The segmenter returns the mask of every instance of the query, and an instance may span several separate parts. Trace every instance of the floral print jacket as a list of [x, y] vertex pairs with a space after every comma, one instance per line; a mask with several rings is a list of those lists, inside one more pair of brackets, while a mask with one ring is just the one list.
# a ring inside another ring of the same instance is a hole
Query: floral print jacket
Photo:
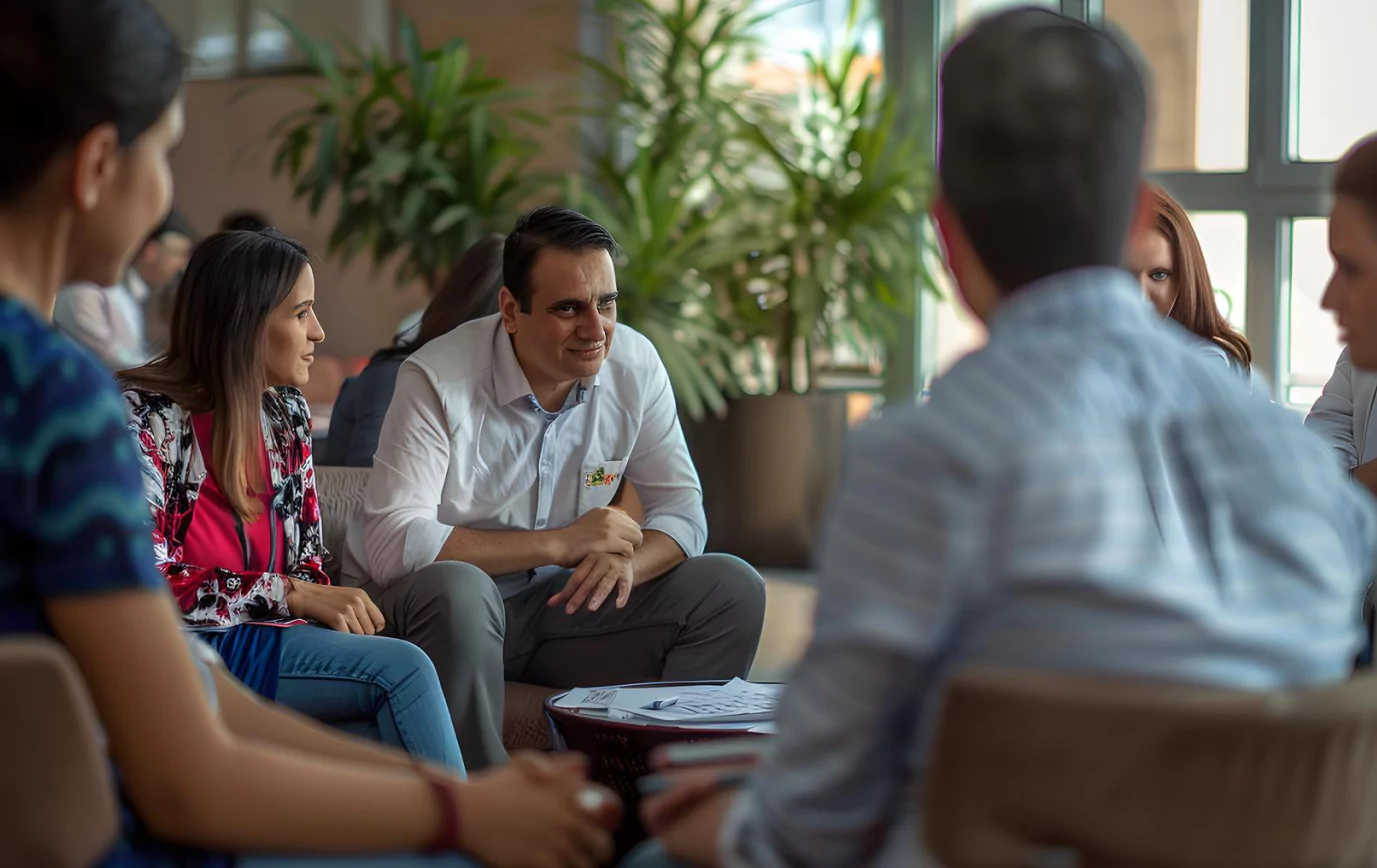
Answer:
[[267, 394], [261, 415], [275, 504], [285, 537], [286, 574], [237, 572], [209, 565], [188, 564], [181, 561], [183, 545], [207, 469], [193, 430], [192, 414], [163, 394], [132, 389], [124, 393], [129, 409], [129, 427], [139, 443], [145, 494], [150, 507], [156, 563], [167, 579], [189, 626], [227, 627], [249, 622], [304, 623], [290, 614], [286, 601], [291, 579], [330, 584], [322, 567], [325, 554], [311, 452], [310, 413], [302, 393], [284, 386]]

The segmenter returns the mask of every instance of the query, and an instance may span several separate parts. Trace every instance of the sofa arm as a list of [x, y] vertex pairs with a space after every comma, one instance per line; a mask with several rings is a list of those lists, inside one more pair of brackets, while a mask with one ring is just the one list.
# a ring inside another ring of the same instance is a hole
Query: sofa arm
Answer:
[[0, 789], [0, 865], [27, 865], [77, 868], [95, 863], [115, 843], [119, 822], [115, 792], [94, 708], [77, 668], [61, 644], [46, 637], [25, 635], [0, 640], [0, 695], [7, 697], [5, 714], [0, 714], [0, 768], [4, 769], [5, 784]]

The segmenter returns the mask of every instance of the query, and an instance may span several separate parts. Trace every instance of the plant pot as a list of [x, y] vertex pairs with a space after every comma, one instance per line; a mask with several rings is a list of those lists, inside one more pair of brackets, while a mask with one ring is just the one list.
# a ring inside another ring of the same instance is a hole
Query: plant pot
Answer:
[[701, 479], [709, 528], [708, 550], [737, 555], [757, 567], [805, 568], [810, 566], [817, 535], [839, 475], [843, 444], [847, 428], [846, 397], [842, 393], [786, 394], [749, 396], [731, 401], [726, 418], [685, 423], [686, 436]]

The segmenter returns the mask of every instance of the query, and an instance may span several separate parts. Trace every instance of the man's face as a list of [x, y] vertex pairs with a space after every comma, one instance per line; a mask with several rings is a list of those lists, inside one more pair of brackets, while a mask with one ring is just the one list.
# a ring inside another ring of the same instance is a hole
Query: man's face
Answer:
[[193, 243], [189, 237], [174, 232], [169, 232], [149, 242], [145, 246], [136, 263], [140, 275], [153, 291], [164, 289], [185, 270], [191, 254]]
[[1322, 307], [1334, 313], [1341, 334], [1340, 339], [1348, 344], [1353, 366], [1366, 370], [1377, 371], [1377, 217], [1361, 204], [1347, 197], [1339, 196], [1336, 201], [1329, 222], [1329, 244], [1335, 267], [1322, 300]]
[[616, 279], [612, 259], [606, 251], [597, 249], [577, 253], [548, 247], [537, 255], [530, 277], [532, 296], [529, 310], [523, 313], [511, 291], [503, 288], [500, 303], [503, 320], [528, 380], [535, 389], [553, 387], [596, 375], [607, 357], [616, 323]]

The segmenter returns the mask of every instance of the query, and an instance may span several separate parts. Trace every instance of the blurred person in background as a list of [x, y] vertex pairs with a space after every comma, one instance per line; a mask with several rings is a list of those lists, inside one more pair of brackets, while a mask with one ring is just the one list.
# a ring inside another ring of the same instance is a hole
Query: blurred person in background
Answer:
[[397, 339], [392, 346], [376, 352], [359, 376], [346, 381], [331, 412], [330, 433], [321, 465], [371, 467], [385, 416], [394, 392], [398, 373], [405, 360], [432, 340], [469, 321], [497, 313], [499, 292], [502, 286], [502, 251], [504, 235], [491, 234], [478, 241], [460, 256], [440, 290], [423, 312], [418, 329], [409, 340]]
[[1371, 492], [1377, 494], [1377, 134], [1360, 141], [1340, 163], [1334, 179], [1335, 200], [1329, 222], [1330, 250], [1336, 265], [1322, 301], [1322, 307], [1333, 312], [1341, 330], [1341, 340], [1346, 343], [1334, 371], [1304, 422], [1335, 449], [1343, 467]]
[[363, 725], [356, 731], [433, 762], [462, 770], [459, 748], [431, 661], [412, 644], [375, 636], [384, 621], [362, 590], [333, 586], [323, 570], [324, 551], [312, 459], [309, 410], [299, 388], [306, 385], [317, 345], [326, 337], [314, 312], [315, 284], [307, 250], [296, 241], [269, 231], [217, 233], [198, 245], [177, 294], [169, 351], [151, 364], [119, 372], [130, 414], [129, 429], [140, 446], [156, 564], [165, 576], [187, 624], [222, 656], [231, 672], [260, 695], [334, 725]]
[[185, 637], [153, 558], [137, 446], [126, 431], [123, 406], [110, 373], [50, 324], [58, 287], [75, 282], [110, 286], [169, 208], [173, 189], [168, 154], [181, 136], [183, 53], [170, 29], [144, 0], [8, 0], [0, 5], [0, 91], [5, 94], [7, 121], [0, 130], [0, 350], [0, 638], [43, 633], [64, 646], [93, 702], [121, 800], [123, 831], [102, 865], [266, 867], [315, 864], [361, 868], [456, 868], [478, 864], [559, 868], [594, 865], [611, 851], [606, 826], [616, 805], [589, 790], [581, 764], [574, 758], [516, 757], [510, 767], [471, 781], [329, 729], [255, 698], [228, 674], [208, 646]]
[[258, 232], [272, 227], [272, 221], [263, 213], [252, 209], [245, 209], [228, 213], [221, 220], [219, 227], [220, 231], [239, 231]]
[[87, 283], [74, 283], [60, 289], [54, 311], [54, 323], [65, 333], [85, 345], [112, 371], [144, 363], [166, 345], [166, 312], [170, 310], [170, 298], [189, 258], [195, 235], [189, 224], [179, 213], [172, 211], [143, 243], [120, 281], [108, 287]]
[[740, 794], [719, 791], [714, 773], [682, 772], [677, 786], [644, 804], [645, 819], [670, 854], [694, 865], [811, 868], [930, 865], [918, 834], [927, 757], [947, 676], [965, 664], [1044, 668], [1259, 691], [1346, 679], [1361, 641], [1357, 605], [1377, 554], [1377, 508], [1344, 480], [1323, 446], [1301, 426], [1145, 303], [1141, 286], [1123, 266], [1130, 237], [1155, 225], [1153, 196], [1141, 181], [1148, 94], [1132, 51], [1112, 33], [1041, 9], [1023, 8], [986, 18], [948, 51], [940, 75], [938, 193], [932, 207], [949, 266], [964, 303], [989, 327], [989, 341], [936, 381], [928, 404], [899, 410], [854, 433], [819, 559], [820, 585], [813, 641], [784, 690], [772, 754]]
[[1242, 334], [1232, 328], [1219, 309], [1201, 245], [1185, 210], [1161, 187], [1148, 185], [1154, 220], [1148, 230], [1136, 233], [1130, 245], [1129, 268], [1138, 279], [1145, 295], [1161, 315], [1175, 321], [1202, 340], [1201, 349], [1247, 376], [1251, 368], [1252, 354], [1250, 344]]

